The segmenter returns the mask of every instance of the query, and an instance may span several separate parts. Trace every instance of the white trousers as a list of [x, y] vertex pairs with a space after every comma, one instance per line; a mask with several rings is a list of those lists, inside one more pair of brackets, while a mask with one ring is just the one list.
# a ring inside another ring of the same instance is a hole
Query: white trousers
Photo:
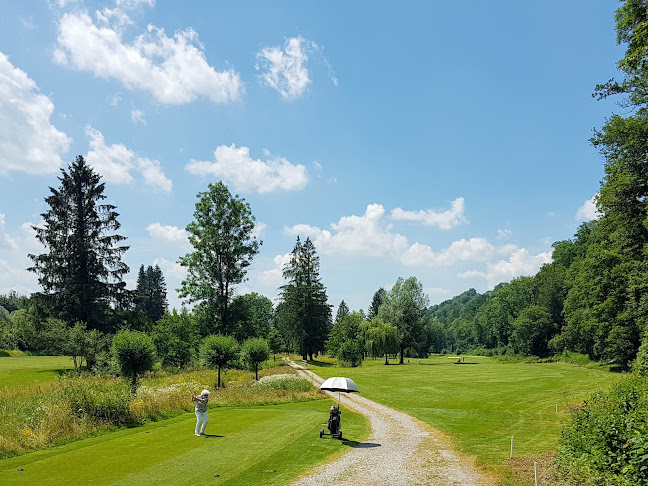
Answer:
[[209, 421], [208, 416], [208, 412], [201, 412], [196, 410], [195, 415], [196, 413], [197, 421], [195, 432], [196, 434], [200, 434], [203, 433]]

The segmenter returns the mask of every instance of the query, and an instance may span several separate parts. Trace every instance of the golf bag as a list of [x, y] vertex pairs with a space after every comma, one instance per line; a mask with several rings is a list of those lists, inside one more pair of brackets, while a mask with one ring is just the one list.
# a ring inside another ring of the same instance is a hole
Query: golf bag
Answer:
[[341, 421], [341, 413], [339, 407], [331, 406], [330, 411], [328, 422], [328, 426], [329, 434], [325, 433], [323, 429], [320, 432], [320, 438], [326, 435], [342, 440]]

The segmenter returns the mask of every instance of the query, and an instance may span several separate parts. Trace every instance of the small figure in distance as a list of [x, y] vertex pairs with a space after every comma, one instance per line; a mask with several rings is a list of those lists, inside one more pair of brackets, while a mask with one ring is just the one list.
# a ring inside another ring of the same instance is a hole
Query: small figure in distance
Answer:
[[207, 405], [209, 398], [210, 391], [205, 389], [197, 396], [192, 395], [192, 401], [196, 402], [195, 412], [197, 419], [197, 423], [195, 429], [195, 435], [198, 436], [204, 434], [205, 429], [209, 421], [208, 416], [207, 409]]

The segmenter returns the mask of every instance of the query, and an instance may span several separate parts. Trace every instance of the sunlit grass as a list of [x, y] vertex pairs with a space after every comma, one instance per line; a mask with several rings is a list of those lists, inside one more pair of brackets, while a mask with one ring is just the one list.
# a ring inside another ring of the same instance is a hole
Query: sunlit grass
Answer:
[[363, 396], [407, 413], [450, 435], [458, 449], [477, 457], [478, 463], [503, 474], [502, 463], [509, 458], [511, 437], [514, 436], [514, 455], [536, 455], [555, 449], [562, 422], [568, 419], [570, 409], [582, 401], [591, 391], [608, 387], [619, 378], [618, 374], [561, 363], [503, 363], [494, 358], [480, 357], [464, 357], [464, 364], [455, 364], [456, 359], [443, 356], [435, 356], [428, 359], [406, 358], [404, 365], [384, 366], [384, 360], [365, 360], [362, 367], [354, 368], [331, 367], [332, 361], [325, 358], [310, 362], [309, 369], [323, 377], [346, 376], [354, 380]]

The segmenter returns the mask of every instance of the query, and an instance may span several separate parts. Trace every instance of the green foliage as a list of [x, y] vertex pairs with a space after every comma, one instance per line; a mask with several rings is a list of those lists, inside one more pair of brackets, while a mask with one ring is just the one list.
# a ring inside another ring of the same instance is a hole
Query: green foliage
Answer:
[[248, 204], [237, 195], [233, 196], [223, 182], [208, 185], [208, 191], [199, 193], [194, 213], [194, 220], [186, 227], [193, 250], [182, 258], [178, 262], [187, 269], [187, 277], [182, 283], [179, 293], [180, 297], [187, 298], [188, 302], [199, 304], [206, 333], [218, 332], [232, 334], [228, 310], [233, 286], [244, 281], [249, 266], [259, 250], [260, 243], [254, 235], [255, 219]]
[[122, 375], [127, 376], [131, 378], [131, 390], [134, 395], [136, 390], [138, 374], [139, 375], [152, 369], [156, 358], [156, 349], [154, 343], [147, 334], [140, 331], [133, 331], [123, 330], [115, 334], [113, 338], [111, 352], [119, 368]]
[[174, 309], [172, 313], [167, 313], [163, 315], [161, 319], [156, 322], [151, 333], [151, 337], [156, 347], [157, 355], [161, 360], [163, 366], [169, 366], [180, 367], [188, 365], [195, 360], [199, 336], [199, 332], [196, 318], [185, 309], [179, 313]]
[[639, 348], [634, 362], [632, 368], [633, 372], [634, 372], [641, 376], [648, 377], [648, 339], [644, 339], [643, 343]]
[[373, 294], [372, 301], [369, 307], [367, 316], [366, 317], [368, 321], [370, 321], [378, 316], [378, 312], [381, 304], [385, 301], [386, 297], [386, 290], [381, 287]]
[[425, 312], [430, 301], [423, 291], [422, 285], [415, 277], [411, 277], [406, 280], [399, 278], [393, 287], [387, 294], [386, 299], [380, 307], [379, 316], [384, 322], [388, 322], [397, 327], [400, 352], [400, 363], [403, 364], [404, 350], [409, 347], [417, 347], [420, 342], [425, 323]]
[[218, 375], [217, 388], [221, 387], [221, 369], [230, 366], [238, 357], [240, 348], [238, 343], [232, 336], [218, 335], [209, 335], [204, 338], [200, 346], [199, 354], [201, 359], [207, 366], [218, 367]]
[[268, 337], [268, 335], [275, 324], [275, 312], [272, 301], [268, 298], [262, 295], [253, 292], [248, 294], [237, 296], [234, 299], [230, 307], [230, 320], [232, 324], [234, 338], [235, 337], [240, 343], [251, 337]]
[[106, 198], [100, 176], [91, 169], [82, 157], [78, 156], [74, 163], [66, 169], [61, 169], [60, 189], [50, 188], [51, 195], [45, 199], [49, 209], [42, 215], [45, 223], [43, 227], [33, 226], [38, 240], [49, 252], [38, 255], [29, 254], [34, 266], [28, 269], [38, 274], [43, 293], [38, 296], [49, 306], [50, 316], [70, 322], [84, 322], [91, 328], [107, 329], [106, 314], [111, 305], [120, 307], [125, 304], [127, 299], [123, 277], [130, 269], [120, 260], [128, 247], [119, 245], [126, 237], [111, 233], [120, 229], [116, 207], [110, 204], [99, 204]]
[[277, 308], [278, 320], [278, 325], [283, 336], [290, 341], [291, 347], [300, 353], [304, 359], [313, 358], [314, 354], [324, 350], [325, 344], [331, 325], [331, 308], [327, 301], [326, 289], [322, 283], [319, 274], [319, 258], [310, 237], [302, 244], [298, 236], [296, 244], [291, 254], [290, 261], [283, 267], [283, 277], [288, 283], [281, 287], [281, 301]]
[[258, 379], [258, 366], [269, 358], [270, 350], [267, 340], [260, 338], [250, 338], [244, 342], [241, 348], [241, 355], [244, 362], [254, 368], [255, 374], [255, 379]]
[[386, 366], [388, 363], [388, 355], [397, 353], [399, 349], [398, 333], [398, 329], [389, 323], [385, 323], [380, 318], [376, 317], [369, 322], [365, 332], [365, 348], [372, 358], [384, 356]]
[[610, 391], [595, 393], [581, 407], [573, 412], [571, 423], [563, 429], [556, 461], [559, 470], [566, 479], [585, 485], [608, 485], [631, 486], [647, 484], [648, 472], [648, 380], [644, 377], [633, 376], [625, 378]]
[[135, 292], [135, 301], [136, 307], [144, 313], [154, 322], [158, 321], [168, 311], [167, 293], [165, 280], [161, 268], [156, 263], [155, 267], [149, 265], [146, 270], [142, 264], [138, 273], [137, 286]]

